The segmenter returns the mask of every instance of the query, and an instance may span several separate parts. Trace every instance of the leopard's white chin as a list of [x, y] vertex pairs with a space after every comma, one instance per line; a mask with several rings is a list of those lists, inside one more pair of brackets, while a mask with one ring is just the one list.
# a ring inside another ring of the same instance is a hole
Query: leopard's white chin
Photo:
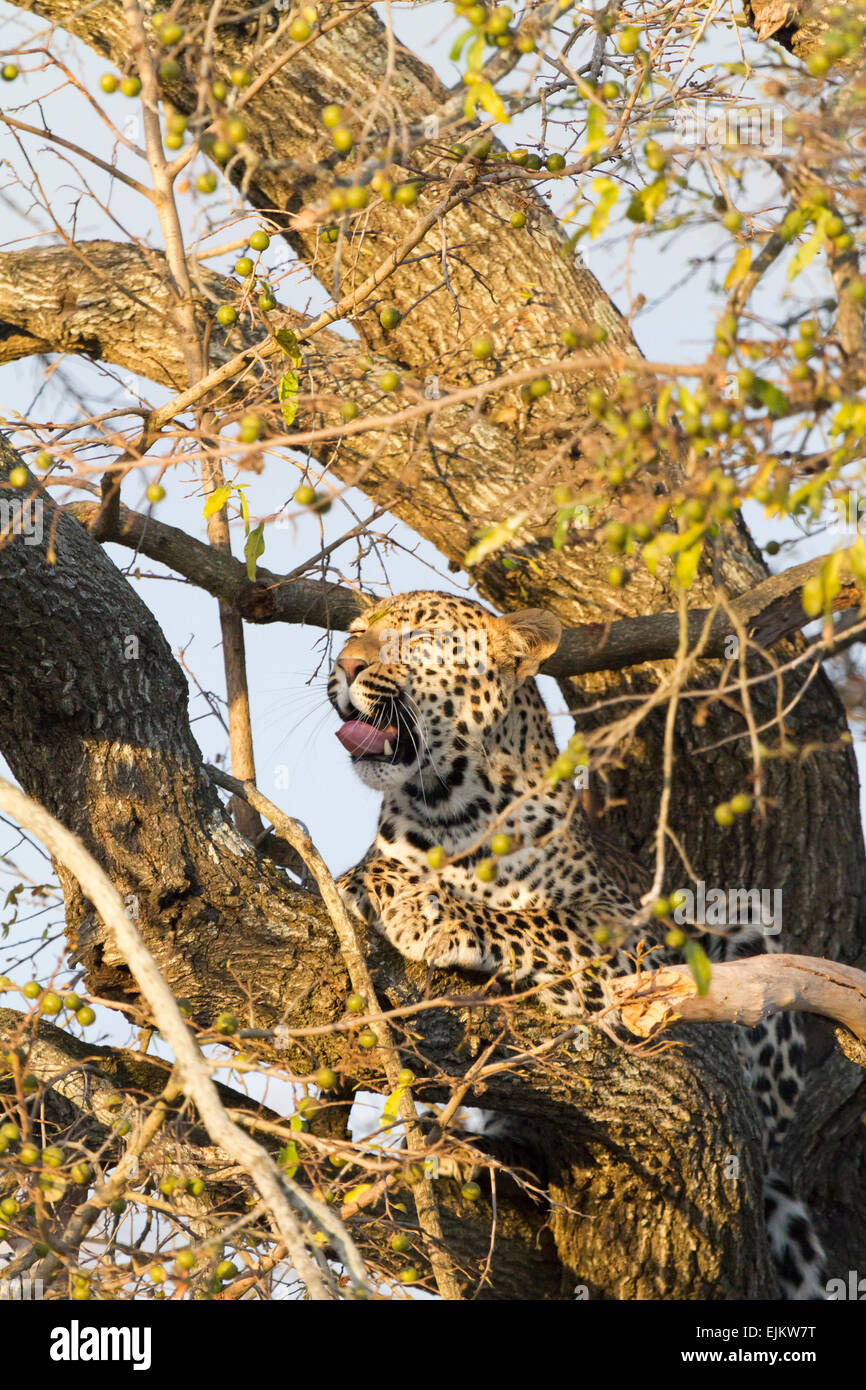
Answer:
[[353, 771], [366, 786], [378, 791], [382, 791], [398, 789], [417, 773], [420, 764], [414, 758], [410, 763], [400, 762], [391, 762], [384, 758], [357, 758], [352, 761]]

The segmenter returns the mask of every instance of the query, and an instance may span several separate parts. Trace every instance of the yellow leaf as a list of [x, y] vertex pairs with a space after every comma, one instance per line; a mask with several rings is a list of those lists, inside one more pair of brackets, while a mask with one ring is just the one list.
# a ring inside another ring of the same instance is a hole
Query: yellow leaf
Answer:
[[724, 290], [731, 290], [745, 278], [751, 266], [751, 250], [747, 245], [739, 249], [732, 265], [728, 272], [724, 282]]
[[221, 510], [225, 505], [231, 494], [231, 485], [224, 485], [214, 490], [207, 498], [202, 514], [204, 519], [207, 519]]

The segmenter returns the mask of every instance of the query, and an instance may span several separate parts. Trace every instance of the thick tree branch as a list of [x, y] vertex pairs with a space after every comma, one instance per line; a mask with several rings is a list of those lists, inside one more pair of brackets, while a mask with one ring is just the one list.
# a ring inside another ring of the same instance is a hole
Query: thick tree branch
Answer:
[[[101, 539], [121, 544], [163, 563], [220, 599], [232, 604], [250, 623], [280, 622], [309, 624], [343, 631], [368, 606], [369, 599], [343, 586], [312, 580], [287, 579], [259, 567], [255, 582], [249, 580], [244, 564], [214, 552], [179, 529], [122, 507], [114, 524], [104, 528]], [[821, 555], [764, 580], [730, 604], [733, 619], [723, 610], [693, 609], [688, 612], [689, 648], [700, 645], [706, 659], [724, 658], [736, 624], [742, 624], [755, 648], [768, 648], [811, 621], [802, 608], [801, 593], [805, 581], [823, 567], [826, 557]], [[675, 657], [680, 639], [680, 615], [672, 612], [622, 619], [606, 624], [585, 624], [564, 630], [557, 652], [542, 665], [542, 673], [559, 678], [620, 669]], [[850, 580], [843, 583], [833, 601], [833, 611], [849, 610], [863, 600], [859, 586]], [[63, 509], [88, 527], [101, 509], [98, 503], [73, 502]]]
[[633, 977], [614, 981], [611, 993], [622, 1001], [621, 1010], [626, 1027], [643, 1038], [675, 1017], [685, 1022], [729, 1022], [751, 1027], [783, 1009], [816, 1014], [841, 1023], [862, 1042], [866, 1040], [866, 973], [849, 966], [806, 956], [779, 954], [763, 954], [734, 961], [714, 964], [708, 990], [702, 996], [687, 966], [671, 966], [643, 976], [637, 985]]

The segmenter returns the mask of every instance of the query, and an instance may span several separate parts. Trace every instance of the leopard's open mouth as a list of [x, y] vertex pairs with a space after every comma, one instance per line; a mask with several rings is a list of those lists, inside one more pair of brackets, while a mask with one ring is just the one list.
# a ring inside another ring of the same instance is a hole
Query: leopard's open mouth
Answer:
[[366, 718], [359, 712], [358, 717], [347, 720], [336, 732], [337, 738], [355, 761], [384, 761], [392, 763], [408, 763], [416, 759], [417, 745], [413, 724], [397, 700], [389, 700], [381, 715]]

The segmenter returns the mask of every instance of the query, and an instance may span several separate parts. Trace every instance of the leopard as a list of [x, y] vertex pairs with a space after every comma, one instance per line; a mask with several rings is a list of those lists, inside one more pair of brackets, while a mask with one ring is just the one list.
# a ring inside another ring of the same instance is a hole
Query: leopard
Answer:
[[[328, 677], [328, 700], [343, 722], [336, 734], [361, 782], [382, 795], [375, 840], [360, 860], [337, 883], [346, 906], [408, 960], [492, 976], [499, 987], [537, 992], [544, 1004], [565, 1018], [610, 1018], [609, 981], [635, 970], [639, 905], [632, 875], [612, 856], [601, 852], [572, 775], [563, 767], [549, 711], [535, 677], [561, 642], [559, 619], [545, 609], [527, 608], [497, 616], [473, 598], [426, 589], [400, 595], [370, 605], [352, 625]], [[761, 1120], [766, 1169], [764, 1199], [767, 1234], [782, 1299], [804, 1300], [824, 1297], [822, 1249], [807, 1211], [780, 1176], [773, 1162], [792, 1121], [803, 1085], [805, 1049], [799, 1019], [784, 1011], [749, 1029], [735, 1027], [735, 1047], [755, 1096]], [[713, 935], [706, 950], [711, 959], [730, 959], [780, 945], [752, 926]], [[660, 924], [647, 923], [643, 913], [639, 934], [655, 967], [672, 959]]]

